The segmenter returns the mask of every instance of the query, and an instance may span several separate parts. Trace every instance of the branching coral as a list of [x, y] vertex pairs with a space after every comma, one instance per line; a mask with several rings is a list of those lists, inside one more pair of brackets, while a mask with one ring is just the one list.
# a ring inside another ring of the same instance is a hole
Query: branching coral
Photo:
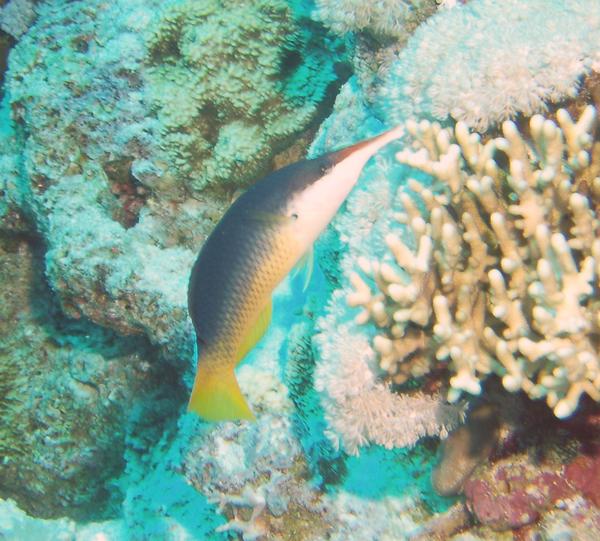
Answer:
[[396, 217], [411, 230], [416, 248], [414, 252], [398, 235], [391, 233], [385, 239], [395, 262], [359, 261], [364, 277], [355, 272], [351, 279], [356, 291], [347, 297], [350, 305], [363, 307], [357, 322], [373, 321], [381, 330], [372, 343], [381, 365], [398, 383], [427, 372], [436, 361], [448, 361], [451, 369], [449, 400], [456, 401], [462, 392], [480, 394], [482, 381], [490, 373], [499, 374], [508, 391], [524, 390], [531, 398], [544, 398], [558, 418], [573, 414], [583, 393], [600, 402], [599, 312], [600, 222], [596, 214], [600, 203], [600, 180], [597, 163], [600, 144], [592, 140], [597, 112], [589, 105], [575, 122], [566, 110], [558, 110], [555, 122], [539, 115], [532, 116], [527, 130], [507, 121], [502, 125], [503, 136], [484, 141], [459, 121], [453, 131], [425, 121], [406, 125], [414, 139], [413, 148], [396, 154], [399, 161], [432, 175], [438, 181], [429, 189], [412, 180], [409, 187], [419, 196], [400, 195], [405, 210]]
[[217, 528], [217, 532], [233, 531], [241, 533], [243, 541], [254, 541], [266, 535], [268, 531], [265, 525], [261, 524], [260, 517], [266, 506], [266, 501], [263, 492], [260, 488], [256, 490], [247, 487], [240, 496], [222, 496], [213, 502], [218, 504], [219, 511], [223, 512], [228, 504], [235, 507], [248, 507], [252, 509], [252, 515], [248, 521], [240, 520], [236, 518]]

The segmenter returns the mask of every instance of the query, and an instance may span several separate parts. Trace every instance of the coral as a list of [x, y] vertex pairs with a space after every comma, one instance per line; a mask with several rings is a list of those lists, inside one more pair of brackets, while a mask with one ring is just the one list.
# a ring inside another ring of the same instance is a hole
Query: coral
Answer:
[[341, 34], [349, 32], [369, 31], [375, 35], [398, 39], [404, 38], [408, 35], [424, 20], [437, 10], [439, 3], [435, 0], [387, 0], [376, 2], [366, 2], [359, 0], [316, 0], [316, 7], [313, 16], [324, 23], [335, 32]]
[[469, 523], [470, 518], [466, 508], [462, 502], [458, 502], [445, 512], [436, 515], [425, 523], [418, 534], [410, 537], [410, 541], [443, 541], [449, 539], [454, 539], [452, 535], [457, 532], [465, 529]]
[[[533, 408], [522, 399], [519, 418], [509, 421], [517, 424], [511, 428], [505, 425], [501, 427], [501, 432], [514, 442], [507, 446], [507, 441], [496, 450], [491, 461], [480, 465], [464, 484], [464, 490], [467, 507], [478, 522], [497, 531], [507, 531], [517, 529], [521, 535], [531, 532], [545, 531], [545, 524], [553, 523], [555, 528], [560, 524], [571, 529], [578, 520], [589, 525], [590, 532], [598, 532], [597, 486], [598, 478], [596, 474], [598, 451], [598, 434], [592, 430], [581, 431], [575, 427], [575, 420], [566, 422], [552, 418], [549, 411], [542, 411], [537, 406]], [[597, 413], [598, 406], [587, 409]], [[523, 424], [523, 416], [532, 418]]]
[[585, 497], [600, 509], [600, 449], [596, 448], [594, 454], [580, 455], [565, 468], [565, 478]]
[[[361, 455], [349, 457], [342, 452], [334, 452], [322, 431], [327, 428], [314, 390], [309, 389], [313, 385], [311, 336], [314, 332], [314, 315], [323, 299], [321, 274], [315, 269], [316, 290], [305, 314], [298, 310], [298, 300], [304, 296], [301, 277], [284, 282], [274, 300], [274, 314], [279, 314], [260, 345], [237, 371], [243, 392], [264, 386], [264, 381], [284, 372], [291, 404], [261, 402], [256, 423], [224, 423], [216, 430], [190, 416], [181, 417], [179, 432], [189, 439], [181, 452], [181, 470], [188, 482], [213, 502], [220, 505], [227, 522], [219, 529], [245, 535], [248, 539], [265, 531], [264, 538], [285, 541], [323, 539], [341, 540], [354, 539], [359, 527], [362, 539], [373, 541], [387, 537], [395, 538], [407, 528], [414, 530], [425, 509], [443, 509], [448, 506], [429, 489], [429, 476], [435, 451], [431, 447], [388, 450], [377, 446], [361, 449]], [[256, 398], [252, 392], [249, 398], [255, 408]], [[285, 393], [285, 389], [277, 389], [278, 394]], [[191, 425], [186, 429], [182, 428], [185, 422]]]
[[[29, 232], [31, 228], [18, 205], [10, 198], [9, 194], [16, 184], [19, 174], [19, 153], [14, 132], [12, 131], [8, 120], [5, 122], [0, 121], [0, 230], [8, 232], [19, 233]], [[7, 119], [9, 114], [4, 106], [0, 104], [0, 119]]]
[[218, 505], [218, 510], [228, 517], [228, 521], [217, 529], [222, 532], [232, 531], [241, 533], [243, 539], [248, 541], [264, 537], [285, 540], [299, 539], [304, 533], [310, 539], [331, 527], [332, 515], [326, 510], [316, 490], [306, 482], [306, 467], [297, 443], [291, 431], [291, 425], [286, 417], [263, 413], [256, 423], [242, 426], [227, 422], [219, 431], [194, 433], [183, 456], [183, 469], [186, 479], [210, 500]]
[[[342, 478], [346, 471], [345, 463], [342, 454], [334, 448], [325, 434], [327, 430], [327, 422], [314, 385], [315, 357], [312, 339], [315, 329], [314, 315], [319, 309], [313, 299], [305, 303], [305, 311], [309, 314], [307, 320], [294, 326], [289, 333], [288, 340], [289, 344], [285, 369], [285, 381], [289, 389], [289, 395], [295, 406], [293, 417], [294, 433], [301, 443], [308, 465], [315, 480], [327, 484], [334, 484]], [[325, 298], [324, 292], [316, 292], [317, 299]]]
[[[315, 376], [315, 388], [320, 392], [326, 420], [329, 426], [327, 433], [336, 449], [342, 447], [348, 454], [357, 454], [360, 446], [376, 443], [387, 448], [412, 446], [423, 436], [444, 436], [461, 421], [461, 408], [444, 405], [441, 399], [420, 393], [400, 395], [392, 392], [389, 387], [379, 379], [371, 368], [375, 360], [375, 353], [369, 345], [367, 338], [359, 333], [354, 323], [340, 324], [333, 316], [326, 316], [319, 321], [320, 334], [314, 338], [318, 351], [318, 361]], [[332, 296], [331, 303], [335, 304], [344, 291], [338, 290]], [[337, 339], [330, 342], [334, 324]]]
[[520, 465], [504, 464], [496, 467], [490, 477], [471, 479], [465, 483], [465, 494], [469, 508], [479, 521], [495, 530], [500, 531], [514, 529], [530, 524], [538, 520], [542, 512], [551, 507], [554, 502], [571, 494], [571, 489], [564, 479], [554, 472], [542, 469], [532, 470]]
[[11, 0], [5, 5], [0, 7], [0, 29], [9, 34], [15, 39], [19, 39], [28, 29], [32, 24], [36, 16], [34, 0]]
[[598, 286], [599, 222], [595, 214], [600, 196], [600, 181], [596, 177], [599, 143], [593, 143], [595, 108], [588, 106], [575, 123], [565, 109], [556, 112], [557, 124], [536, 114], [529, 123], [529, 138], [521, 134], [514, 122], [503, 123], [504, 136], [483, 142], [461, 122], [453, 131], [425, 121], [406, 126], [415, 139], [414, 148], [397, 154], [399, 160], [436, 178], [438, 182], [428, 189], [413, 180], [409, 184], [420, 200], [418, 204], [406, 193], [399, 195], [406, 211], [396, 217], [410, 227], [416, 248], [416, 253], [393, 232], [385, 238], [395, 263], [362, 260], [358, 263], [375, 284], [375, 293], [357, 272], [351, 277], [356, 291], [347, 297], [350, 305], [363, 307], [357, 322], [373, 321], [382, 331], [372, 340], [382, 368], [398, 381], [424, 374], [438, 361], [449, 360], [451, 371], [449, 400], [455, 401], [463, 391], [476, 395], [481, 392], [481, 381], [490, 373], [499, 374], [507, 391], [523, 390], [532, 398], [545, 398], [557, 417], [566, 417], [574, 413], [582, 393], [600, 401], [600, 360], [596, 351], [599, 337], [598, 302], [593, 293]]
[[[0, 162], [7, 185], [6, 197], [10, 208], [19, 207], [47, 243], [46, 274], [65, 311], [72, 317], [86, 316], [95, 321], [126, 333], [138, 333], [143, 330], [156, 341], [160, 335], [178, 333], [175, 321], [184, 321], [185, 276], [181, 276], [179, 299], [174, 302], [172, 292], [167, 292], [169, 270], [165, 269], [165, 264], [185, 265], [193, 261], [194, 252], [173, 248], [174, 242], [158, 232], [169, 230], [171, 235], [184, 236], [179, 218], [173, 218], [174, 209], [161, 202], [156, 191], [151, 199], [140, 193], [143, 210], [132, 212], [131, 196], [125, 198], [115, 187], [125, 185], [141, 191], [145, 188], [133, 173], [145, 179], [165, 176], [165, 165], [156, 165], [153, 131], [156, 124], [142, 98], [139, 71], [143, 57], [143, 44], [132, 25], [139, 31], [145, 19], [139, 3], [129, 3], [120, 20], [104, 6], [95, 5], [82, 9], [79, 3], [57, 3], [38, 5], [38, 21], [13, 49], [6, 84], [10, 109], [2, 107], [2, 114], [12, 111], [15, 146], [21, 152], [13, 159], [10, 155]], [[211, 219], [196, 207], [190, 205], [177, 209], [184, 222], [191, 213], [195, 216], [196, 235], [202, 235]], [[211, 203], [207, 214], [223, 207], [223, 203]], [[136, 217], [144, 225], [137, 229], [132, 223]], [[117, 167], [116, 162], [127, 162], [125, 167]], [[139, 18], [126, 19], [136, 12]], [[146, 292], [140, 295], [138, 286]]]
[[4, 78], [7, 67], [8, 61], [8, 56], [11, 48], [14, 44], [14, 38], [8, 34], [0, 31], [0, 101], [4, 94]]
[[150, 83], [150, 98], [161, 122], [160, 143], [177, 166], [178, 174], [189, 177], [191, 190], [197, 191], [208, 185], [242, 186], [267, 173], [274, 154], [285, 147], [317, 118], [320, 105], [327, 96], [328, 89], [337, 79], [334, 59], [341, 45], [304, 19], [299, 6], [278, 0], [243, 1], [214, 0], [207, 2], [179, 1], [165, 5], [148, 35], [148, 79]]
[[575, 496], [561, 501], [556, 509], [546, 514], [536, 526], [536, 529], [543, 541], [551, 541], [565, 539], [574, 539], [582, 541], [595, 541], [600, 531], [600, 510], [579, 496]]
[[218, 527], [217, 531], [221, 532], [228, 531], [235, 531], [241, 533], [243, 541], [254, 541], [262, 537], [267, 534], [267, 530], [266, 526], [260, 523], [260, 515], [265, 510], [266, 502], [264, 495], [264, 490], [259, 489], [255, 491], [247, 487], [240, 496], [222, 496], [218, 499], [219, 507], [219, 511], [223, 511], [227, 505], [239, 507], [248, 507], [252, 508], [252, 515], [248, 521], [243, 521], [236, 519], [228, 521], [226, 524]]
[[[448, 473], [444, 476], [447, 482], [461, 476], [465, 495], [464, 502], [473, 519], [484, 528], [499, 531], [517, 530], [514, 534], [524, 538], [529, 534], [544, 530], [543, 522], [573, 523], [576, 516], [590, 524], [597, 520], [596, 496], [597, 482], [598, 432], [592, 428], [597, 419], [600, 406], [588, 400], [578, 416], [566, 421], [557, 419], [543, 403], [532, 403], [523, 395], [512, 396], [497, 382], [487, 382], [486, 387], [487, 400], [472, 412], [476, 419], [478, 411], [486, 416], [493, 404], [495, 419], [477, 419], [477, 423], [493, 421], [494, 425], [478, 429], [481, 445], [495, 444], [495, 438], [489, 435], [490, 429], [499, 437], [489, 460], [480, 461], [475, 469], [463, 476], [464, 466], [470, 461], [471, 449], [454, 446], [452, 454], [443, 453], [443, 460], [447, 460]], [[451, 460], [456, 464], [456, 472], [451, 471]], [[496, 538], [490, 531], [488, 538]], [[464, 432], [464, 426], [457, 429]]]
[[597, 44], [600, 38], [600, 17], [595, 0], [578, 0], [566, 3], [561, 0], [536, 0], [525, 2], [518, 0], [471, 0], [466, 5], [440, 11], [420, 26], [388, 68], [387, 77], [381, 85], [377, 107], [381, 117], [393, 123], [401, 122], [412, 116], [444, 120], [449, 116], [479, 130], [513, 117], [518, 113], [529, 116], [546, 110], [548, 102], [555, 102], [576, 95], [581, 77], [592, 70], [600, 71], [600, 58]]
[[84, 317], [125, 334], [143, 334], [170, 350], [171, 359], [188, 346], [189, 328], [186, 315], [187, 274], [199, 247], [232, 200], [233, 191], [271, 168], [271, 161], [325, 111], [329, 83], [335, 84], [334, 62], [323, 42], [336, 48], [335, 40], [316, 38], [316, 24], [278, 0], [235, 3], [235, 9], [226, 9], [231, 3], [140, 0], [108, 4], [95, 0], [91, 2], [55, 2], [39, 4], [37, 21], [12, 50], [3, 115], [10, 113], [15, 135], [17, 154], [0, 158], [2, 184], [9, 178], [0, 209], [6, 217], [19, 208], [48, 246], [46, 274], [65, 311], [71, 317]]
[[[174, 427], [162, 429], [187, 394], [170, 381], [172, 361], [187, 367], [191, 352], [185, 309], [186, 274], [199, 247], [238, 189], [273, 166], [301, 156], [312, 130], [329, 105], [327, 85], [335, 81], [340, 41], [329, 37], [306, 19], [306, 3], [272, 0], [207, 2], [142, 0], [38, 2], [38, 19], [12, 48], [0, 121], [0, 229], [38, 234], [46, 251], [35, 269], [43, 269], [62, 309], [79, 321], [67, 320], [52, 304], [51, 319], [38, 313], [35, 323], [22, 313], [19, 300], [32, 293], [9, 281], [0, 306], [3, 319], [27, 319], [27, 325], [3, 337], [0, 382], [0, 406], [9, 423], [3, 455], [14, 451], [0, 476], [11, 484], [1, 493], [32, 502], [30, 513], [86, 515], [91, 504], [101, 501], [99, 514], [122, 513], [122, 519], [88, 527], [67, 521], [32, 521], [9, 504], [0, 504], [1, 520], [10, 537], [45, 539], [48, 531], [85, 539], [166, 538], [215, 540], [227, 538], [370, 540], [411, 538], [425, 521], [431, 532], [453, 532], [467, 523], [462, 507], [441, 526], [429, 517], [450, 504], [435, 496], [428, 483], [436, 449], [429, 439], [409, 450], [363, 444], [412, 445], [422, 436], [444, 434], [461, 421], [462, 404], [446, 406], [439, 393], [431, 395], [388, 384], [412, 380], [435, 365], [413, 366], [402, 375], [382, 370], [371, 344], [376, 326], [354, 324], [346, 303], [349, 274], [359, 256], [396, 265], [385, 243], [386, 234], [408, 232], [392, 218], [399, 199], [396, 188], [409, 168], [394, 161], [389, 151], [374, 158], [347, 206], [316, 250], [332, 257], [324, 268], [331, 287], [343, 287], [323, 309], [321, 300], [299, 315], [299, 298], [281, 308], [281, 289], [275, 297], [276, 321], [255, 355], [239, 368], [240, 384], [259, 414], [257, 424], [210, 426], [182, 413]], [[372, 20], [357, 39], [380, 39], [391, 48], [365, 60], [365, 75], [344, 86], [335, 117], [324, 126], [314, 149], [353, 142], [385, 129], [370, 107], [399, 39], [390, 35], [373, 37]], [[143, 337], [123, 337], [95, 326], [88, 319], [124, 334], [142, 334], [163, 347], [160, 358]], [[28, 260], [21, 247], [5, 273], [12, 276]], [[489, 31], [489, 43], [483, 36], [477, 55], [487, 56], [498, 33]], [[396, 102], [383, 99], [380, 118], [393, 119]], [[587, 44], [581, 65], [575, 63], [574, 73], [589, 71]], [[438, 283], [415, 273], [414, 279], [430, 286]], [[464, 30], [453, 29], [456, 38], [466, 43]], [[506, 10], [526, 10], [508, 0]], [[427, 184], [427, 173], [412, 173]], [[371, 55], [365, 45], [358, 54]]]
[[[222, 423], [217, 427], [199, 422], [196, 416], [183, 416], [182, 421], [194, 422], [185, 432], [188, 439], [181, 453], [181, 469], [186, 481], [218, 506], [227, 520], [219, 530], [239, 532], [249, 539], [266, 531], [266, 538], [286, 540], [320, 538], [330, 528], [334, 518], [321, 499], [321, 494], [309, 471], [308, 464], [296, 435], [294, 414], [294, 402], [288, 397], [289, 391], [279, 377], [286, 363], [287, 340], [290, 328], [305, 325], [303, 313], [296, 313], [300, 293], [289, 287], [292, 280], [287, 280], [280, 287], [274, 299], [273, 313], [278, 315], [260, 343], [237, 371], [237, 377], [243, 392], [257, 415], [257, 421], [253, 423]], [[318, 430], [319, 426], [316, 422], [313, 426]]]
[[122, 493], [109, 486], [109, 481], [123, 471], [127, 429], [132, 409], [138, 409], [153, 428], [147, 431], [149, 445], [159, 438], [166, 419], [172, 414], [179, 403], [164, 394], [178, 389], [175, 372], [159, 368], [146, 342], [140, 338], [126, 339], [82, 321], [74, 322], [65, 319], [53, 304], [51, 296], [42, 281], [39, 247], [34, 250], [26, 238], [1, 238], [0, 242], [0, 457], [0, 495], [15, 499], [23, 509], [37, 516], [70, 516], [87, 519], [113, 513]]

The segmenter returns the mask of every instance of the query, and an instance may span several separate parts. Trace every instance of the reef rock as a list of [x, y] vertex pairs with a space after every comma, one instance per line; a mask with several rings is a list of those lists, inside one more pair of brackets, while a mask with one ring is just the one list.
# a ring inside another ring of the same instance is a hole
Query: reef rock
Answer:
[[5, 84], [19, 153], [17, 167], [5, 170], [7, 208], [21, 207], [47, 245], [45, 273], [65, 312], [74, 317], [85, 317], [125, 334], [145, 333], [153, 342], [180, 348], [189, 330], [186, 324], [185, 301], [188, 271], [201, 243], [230, 202], [234, 190], [271, 169], [275, 155], [289, 146], [323, 114], [330, 84], [335, 85], [337, 78], [329, 48], [340, 45], [335, 40], [317, 39], [318, 27], [280, 0], [234, 3], [237, 9], [229, 9], [230, 2], [139, 1], [110, 3], [57, 1], [39, 4], [37, 21], [13, 48]]
[[109, 483], [123, 473], [126, 441], [132, 431], [144, 431], [147, 444], [157, 440], [180, 400], [176, 391], [180, 385], [176, 372], [160, 366], [147, 341], [138, 337], [124, 338], [85, 321], [70, 321], [60, 313], [42, 277], [40, 246], [23, 237], [7, 239], [3, 234], [0, 241], [0, 343], [0, 496], [11, 498], [32, 515], [47, 517], [67, 515], [85, 519], [110, 515], [122, 496], [117, 486]]

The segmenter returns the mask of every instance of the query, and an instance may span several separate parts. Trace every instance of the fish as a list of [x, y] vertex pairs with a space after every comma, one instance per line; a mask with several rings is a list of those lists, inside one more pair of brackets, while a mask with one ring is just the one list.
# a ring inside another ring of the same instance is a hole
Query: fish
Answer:
[[314, 242], [331, 221], [356, 183], [366, 163], [379, 149], [403, 135], [403, 127], [397, 127], [374, 137], [312, 159], [301, 160], [268, 174], [239, 196], [225, 213], [203, 244], [191, 270], [188, 289], [188, 310], [196, 332], [197, 370], [187, 409], [209, 422], [256, 419], [239, 387], [233, 370], [262, 337], [270, 323], [272, 310], [271, 296], [274, 289], [303, 258], [310, 258]]

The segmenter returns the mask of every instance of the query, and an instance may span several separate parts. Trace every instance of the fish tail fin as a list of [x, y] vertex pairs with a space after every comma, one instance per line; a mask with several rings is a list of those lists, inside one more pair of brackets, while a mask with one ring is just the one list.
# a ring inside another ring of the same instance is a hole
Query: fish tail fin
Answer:
[[255, 417], [248, 405], [240, 389], [233, 370], [229, 368], [224, 368], [220, 370], [208, 370], [200, 363], [196, 376], [187, 411], [192, 411], [204, 419], [213, 422], [233, 420], [255, 420]]

